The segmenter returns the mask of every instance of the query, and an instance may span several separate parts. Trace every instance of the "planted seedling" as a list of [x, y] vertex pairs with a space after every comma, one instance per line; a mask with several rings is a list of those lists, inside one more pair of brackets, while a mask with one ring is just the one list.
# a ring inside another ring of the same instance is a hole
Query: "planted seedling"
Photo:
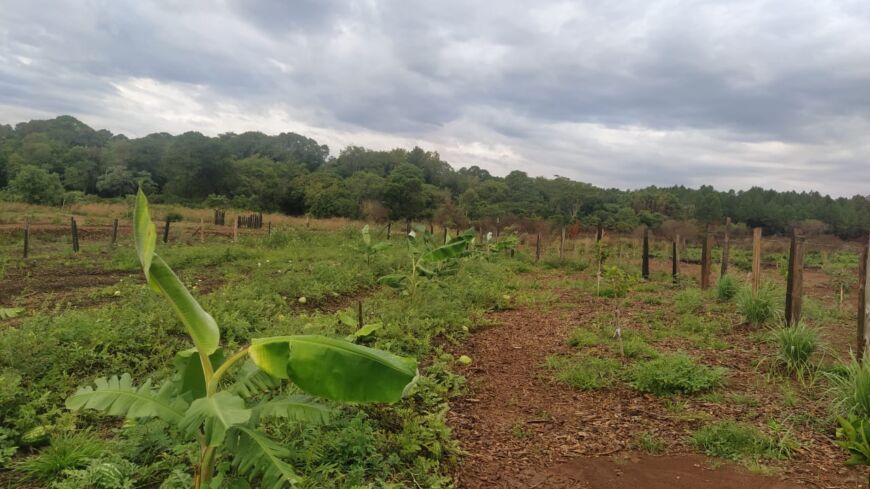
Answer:
[[[194, 470], [194, 489], [222, 487], [221, 477], [214, 477], [216, 463], [225, 451], [237, 476], [259, 481], [257, 487], [279, 489], [301, 481], [287, 460], [291, 452], [257, 429], [263, 419], [278, 417], [313, 423], [324, 423], [330, 418], [331, 409], [311, 396], [346, 402], [397, 402], [417, 376], [416, 360], [340, 340], [313, 334], [252, 339], [251, 344], [229, 355], [220, 347], [220, 332], [216, 322], [193, 297], [163, 259], [155, 253], [156, 232], [149, 213], [147, 199], [140, 189], [137, 197], [134, 218], [134, 235], [137, 254], [149, 287], [168, 299], [195, 347], [176, 354], [176, 376], [156, 386], [149, 379], [137, 387], [129, 374], [96, 379], [93, 386], [82, 387], [67, 399], [66, 404], [71, 410], [93, 409], [130, 419], [157, 417], [199, 442], [199, 451]], [[309, 396], [272, 394], [285, 381], [290, 381]]]
[[413, 231], [407, 234], [408, 257], [410, 266], [407, 270], [386, 275], [378, 279], [381, 283], [400, 290], [411, 297], [415, 296], [418, 289], [424, 281], [437, 279], [439, 277], [455, 273], [458, 268], [458, 259], [467, 253], [467, 248], [474, 242], [474, 230], [469, 230], [449, 240], [445, 245], [435, 246], [431, 234], [421, 230], [419, 239], [417, 232]]

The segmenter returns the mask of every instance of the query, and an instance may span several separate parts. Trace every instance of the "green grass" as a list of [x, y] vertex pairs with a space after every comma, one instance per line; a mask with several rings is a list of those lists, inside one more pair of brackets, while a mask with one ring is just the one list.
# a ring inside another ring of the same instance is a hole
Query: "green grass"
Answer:
[[591, 390], [611, 387], [619, 378], [620, 365], [617, 361], [588, 355], [579, 355], [574, 357], [552, 356], [547, 358], [546, 366], [555, 371], [555, 375], [558, 380], [579, 390]]
[[653, 433], [647, 432], [642, 432], [636, 439], [634, 443], [637, 449], [652, 455], [658, 455], [664, 453], [668, 445], [659, 437]]
[[725, 369], [716, 367], [710, 367], [699, 364], [691, 357], [684, 353], [677, 353], [663, 355], [648, 361], [634, 365], [631, 372], [631, 385], [637, 390], [659, 395], [686, 394], [692, 394], [707, 391], [721, 385], [725, 375]]
[[829, 395], [832, 401], [832, 408], [833, 414], [844, 417], [855, 416], [870, 420], [870, 362], [859, 362], [854, 357], [847, 364], [839, 366], [826, 374], [830, 383]]
[[702, 290], [695, 288], [688, 288], [677, 293], [674, 297], [674, 302], [677, 312], [681, 314], [697, 314], [703, 311], [704, 303], [704, 296]]
[[746, 322], [755, 325], [763, 324], [774, 317], [776, 304], [778, 304], [776, 290], [771, 284], [765, 284], [765, 286], [759, 288], [756, 295], [753, 295], [749, 288], [742, 289], [737, 296], [737, 302], [738, 310]]
[[89, 432], [80, 432], [71, 434], [63, 434], [52, 439], [50, 445], [33, 456], [23, 461], [16, 468], [29, 479], [44, 482], [50, 482], [56, 480], [64, 471], [83, 467], [88, 464], [90, 460], [97, 458], [107, 450], [106, 444]]
[[717, 283], [716, 293], [719, 300], [724, 301], [729, 301], [735, 297], [739, 291], [739, 283], [735, 277], [731, 275], [722, 276]]
[[580, 348], [598, 345], [598, 344], [602, 343], [602, 339], [599, 334], [590, 330], [580, 327], [582, 328], [575, 328], [570, 334], [568, 338], [568, 344], [571, 346]]
[[782, 326], [773, 332], [772, 337], [777, 349], [776, 357], [778, 363], [793, 373], [803, 373], [810, 365], [811, 356], [819, 349], [819, 337], [817, 331], [802, 323], [792, 326]]
[[767, 435], [755, 427], [747, 424], [730, 421], [725, 421], [705, 426], [694, 433], [691, 438], [691, 443], [699, 450], [708, 455], [733, 460], [749, 460], [778, 459], [789, 458], [797, 445], [787, 432], [779, 431], [776, 436]]

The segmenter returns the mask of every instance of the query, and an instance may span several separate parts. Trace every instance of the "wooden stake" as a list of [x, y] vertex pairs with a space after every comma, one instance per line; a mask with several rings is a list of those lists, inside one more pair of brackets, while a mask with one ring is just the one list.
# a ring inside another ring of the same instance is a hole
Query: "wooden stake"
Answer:
[[858, 322], [857, 335], [857, 357], [860, 361], [864, 361], [870, 340], [870, 289], [867, 285], [868, 268], [870, 268], [870, 243], [864, 247], [859, 266], [859, 294], [858, 313], [857, 318]]
[[642, 277], [646, 280], [648, 280], [650, 276], [649, 249], [649, 227], [644, 227], [643, 235], [642, 252]]
[[170, 228], [170, 220], [167, 216], [165, 223], [165, 226], [163, 236], [163, 242], [164, 244], [168, 243], [168, 240]]
[[233, 228], [233, 242], [236, 243], [238, 238], [238, 219], [234, 221]]
[[756, 296], [760, 284], [761, 266], [762, 236], [762, 228], [758, 227], [753, 229], [753, 247], [752, 270], [752, 290], [753, 296]]
[[801, 318], [802, 296], [802, 289], [803, 259], [805, 239], [795, 228], [792, 235], [790, 248], [785, 310], [785, 322], [787, 326], [794, 326], [798, 324]]
[[597, 224], [596, 235], [596, 243], [600, 242], [602, 240], [603, 236], [603, 225], [600, 223]]
[[535, 253], [536, 258], [535, 259], [537, 263], [540, 259], [541, 255], [541, 234], [539, 233], [538, 232], [537, 236], [535, 248]]
[[117, 218], [113, 220], [113, 223], [111, 245], [113, 247], [116, 245], [117, 241], [118, 228], [119, 222]]
[[726, 217], [724, 234], [722, 250], [722, 255], [720, 272], [720, 276], [723, 277], [727, 274], [728, 268], [729, 257], [730, 247], [730, 242], [729, 238], [730, 234], [731, 219], [730, 217]]
[[443, 233], [443, 243], [446, 244], [447, 244], [448, 240], [448, 227], [446, 226], [444, 226]]
[[391, 239], [391, 221], [388, 221], [387, 227], [386, 230], [386, 239], [389, 240]]
[[703, 241], [701, 271], [701, 289], [706, 291], [710, 286], [712, 258], [712, 240], [710, 234], [710, 226], [709, 223], [706, 227]]
[[201, 243], [204, 243], [204, 219], [201, 218], [200, 223], [200, 239]]
[[564, 254], [565, 231], [565, 229], [564, 225], [561, 229], [560, 241], [559, 248], [559, 257], [560, 261], [563, 260]]
[[680, 238], [679, 234], [676, 234], [672, 246], [672, 275], [674, 283], [678, 283], [680, 274]]
[[358, 328], [362, 328], [364, 325], [364, 320], [363, 307], [362, 300], [357, 301], [357, 318]]
[[73, 253], [79, 253], [79, 240], [76, 219], [73, 217], [71, 217], [71, 223], [72, 243]]
[[29, 218], [25, 217], [24, 232], [23, 255], [23, 259], [27, 259], [29, 255], [30, 233], [30, 227]]
[[271, 234], [272, 224], [271, 226], [271, 221], [268, 221], [267, 226], [267, 235], [270, 236]]

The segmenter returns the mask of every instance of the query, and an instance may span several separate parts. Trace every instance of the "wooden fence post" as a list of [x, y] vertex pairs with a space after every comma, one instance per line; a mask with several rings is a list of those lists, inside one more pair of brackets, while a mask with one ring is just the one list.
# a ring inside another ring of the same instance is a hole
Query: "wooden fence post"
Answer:
[[678, 283], [680, 274], [680, 238], [679, 234], [676, 234], [673, 241], [672, 246], [672, 275], [674, 283]]
[[731, 218], [726, 216], [724, 235], [722, 249], [722, 256], [721, 261], [720, 276], [723, 277], [727, 274], [730, 249], [730, 242], [729, 238], [730, 234]]
[[645, 226], [643, 232], [642, 255], [642, 277], [646, 280], [648, 280], [650, 276], [649, 249], [649, 228]]
[[117, 218], [113, 220], [113, 223], [111, 245], [113, 247], [115, 246], [117, 242], [117, 238], [119, 221]]
[[541, 234], [539, 233], [538, 232], [535, 247], [535, 260], [537, 263], [540, 259], [541, 253]]
[[23, 254], [23, 258], [26, 259], [29, 257], [30, 231], [30, 225], [29, 218], [25, 216], [24, 233]]
[[801, 318], [802, 296], [803, 255], [805, 238], [799, 234], [796, 228], [792, 235], [790, 247], [789, 262], [787, 281], [785, 312], [785, 322], [787, 326], [794, 326], [798, 324]]
[[364, 326], [364, 322], [363, 305], [362, 300], [358, 300], [357, 305], [357, 320], [358, 328], [362, 328]]
[[391, 239], [391, 221], [388, 221], [386, 231], [386, 239], [389, 240]]
[[867, 285], [868, 265], [870, 265], [870, 242], [863, 247], [861, 259], [859, 266], [859, 298], [857, 319], [858, 323], [857, 332], [857, 357], [859, 361], [863, 361], [870, 343], [870, 289]]
[[762, 236], [762, 228], [758, 227], [753, 229], [753, 247], [752, 270], [752, 290], [753, 296], [756, 296], [760, 284], [761, 266]]
[[561, 229], [560, 241], [559, 248], [559, 257], [560, 261], [563, 260], [564, 254], [565, 231], [565, 229], [564, 225]]
[[163, 236], [163, 242], [164, 244], [168, 243], [168, 240], [170, 228], [170, 221], [169, 217], [167, 217], [165, 223], [164, 231]]
[[72, 244], [73, 252], [78, 253], [80, 248], [79, 247], [79, 239], [77, 225], [75, 218], [71, 216], [71, 224]]
[[448, 227], [446, 226], [444, 226], [443, 231], [443, 243], [446, 244], [447, 244], [448, 240]]
[[712, 258], [712, 242], [710, 234], [710, 226], [709, 223], [706, 227], [703, 241], [701, 271], [701, 289], [706, 291], [710, 286]]
[[271, 234], [272, 224], [271, 226], [271, 221], [268, 221], [267, 226], [267, 235], [270, 236]]
[[602, 240], [603, 236], [603, 225], [600, 223], [597, 224], [596, 233], [596, 243], [600, 242]]
[[233, 242], [235, 243], [237, 242], [238, 234], [238, 219], [234, 221], [233, 226]]
[[201, 243], [204, 243], [204, 219], [201, 218], [200, 223], [200, 239]]

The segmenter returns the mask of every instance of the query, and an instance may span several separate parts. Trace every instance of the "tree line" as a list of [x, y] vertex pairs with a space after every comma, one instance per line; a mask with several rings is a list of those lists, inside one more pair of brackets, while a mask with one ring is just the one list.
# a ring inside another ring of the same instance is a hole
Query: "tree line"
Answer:
[[435, 152], [418, 148], [381, 151], [350, 145], [333, 157], [328, 147], [295, 132], [269, 135], [258, 132], [226, 133], [212, 138], [193, 131], [178, 135], [158, 133], [135, 139], [93, 128], [70, 116], [47, 119], [0, 126], [0, 199], [52, 205], [90, 198], [119, 198], [132, 194], [141, 185], [156, 201], [328, 217], [433, 221], [456, 228], [481, 220], [539, 219], [556, 225], [581, 224], [627, 233], [642, 224], [656, 228], [679, 222], [719, 222], [726, 216], [752, 227], [761, 226], [769, 233], [783, 233], [796, 226], [849, 238], [864, 235], [870, 227], [870, 199], [865, 196], [835, 198], [815, 192], [780, 192], [757, 187], [739, 191], [716, 191], [711, 185], [693, 189], [682, 186], [652, 187], [636, 190], [605, 189], [563, 177], [532, 177], [518, 169], [501, 178], [477, 166], [455, 169]]

